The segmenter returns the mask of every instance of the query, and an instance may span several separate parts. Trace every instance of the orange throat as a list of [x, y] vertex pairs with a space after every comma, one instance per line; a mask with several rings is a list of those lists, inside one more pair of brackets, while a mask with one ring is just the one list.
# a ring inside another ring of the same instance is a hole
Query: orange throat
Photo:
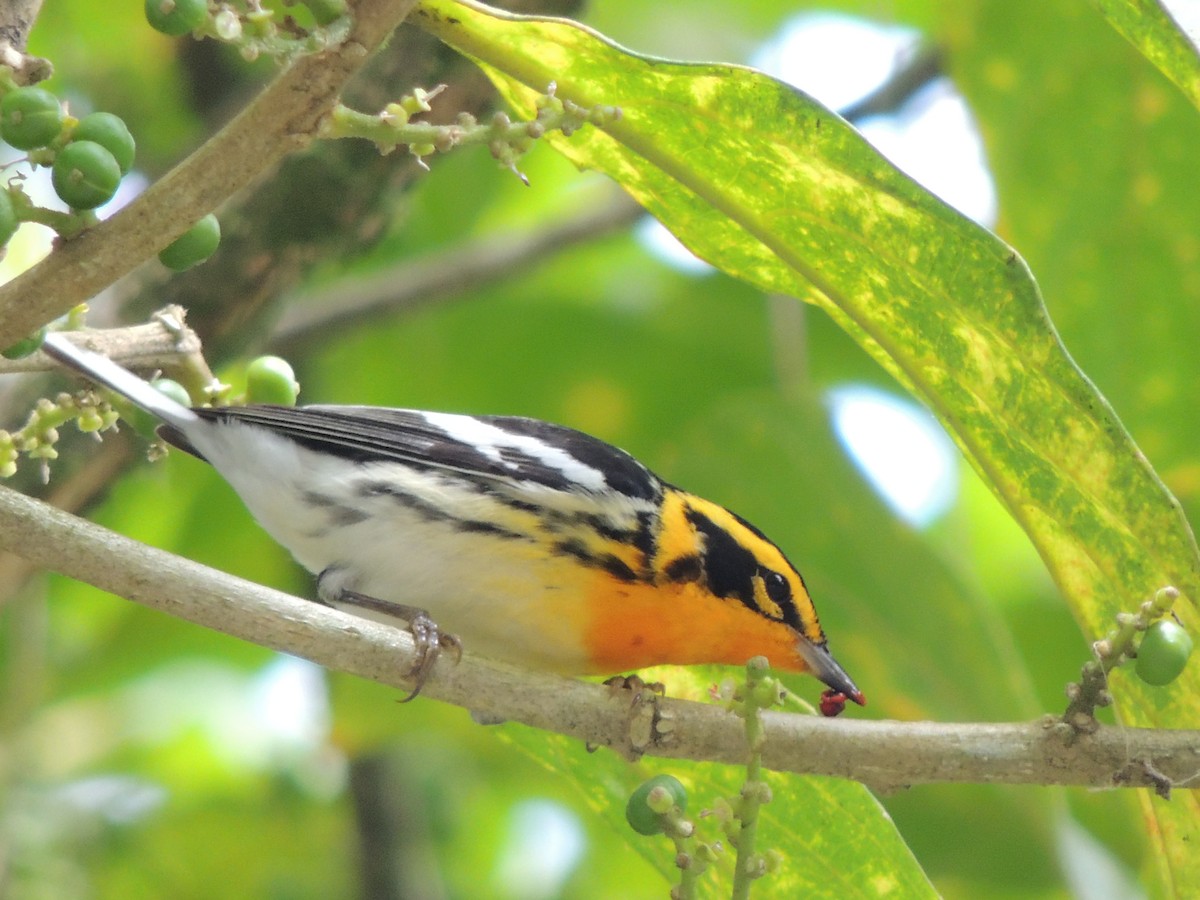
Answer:
[[719, 598], [693, 582], [660, 585], [623, 582], [598, 574], [585, 605], [590, 615], [583, 639], [591, 674], [609, 674], [662, 664], [720, 664], [741, 665], [756, 655], [766, 656], [772, 666], [783, 671], [805, 672], [808, 668], [797, 649], [800, 636], [789, 626], [755, 612], [736, 600]]

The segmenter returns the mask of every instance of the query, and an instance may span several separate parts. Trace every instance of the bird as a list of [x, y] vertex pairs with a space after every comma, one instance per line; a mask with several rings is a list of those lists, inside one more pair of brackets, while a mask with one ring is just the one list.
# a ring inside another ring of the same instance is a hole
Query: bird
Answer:
[[821, 711], [835, 716], [848, 698], [864, 706], [864, 696], [832, 654], [804, 580], [779, 547], [747, 521], [724, 507], [662, 480], [629, 453], [581, 431], [531, 418], [349, 405], [185, 406], [101, 354], [88, 350], [58, 331], [45, 337], [43, 351], [59, 363], [125, 398], [159, 420], [158, 433], [167, 443], [207, 462], [228, 482], [263, 529], [315, 576], [319, 603], [411, 630], [418, 644], [414, 697], [442, 649], [468, 650], [531, 669], [575, 676], [619, 673], [657, 665], [740, 664], [764, 655], [776, 670], [810, 673], [826, 685]]

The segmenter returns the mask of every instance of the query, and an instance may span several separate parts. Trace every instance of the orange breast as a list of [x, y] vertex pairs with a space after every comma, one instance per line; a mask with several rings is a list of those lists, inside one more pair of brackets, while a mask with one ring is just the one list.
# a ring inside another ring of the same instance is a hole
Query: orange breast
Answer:
[[753, 612], [737, 601], [718, 598], [695, 583], [675, 583], [657, 586], [643, 583], [623, 583], [597, 572], [586, 606], [588, 620], [583, 640], [593, 674], [610, 674], [657, 664], [743, 664], [756, 655], [766, 656], [773, 667], [787, 671], [803, 672], [807, 669], [796, 649], [799, 635], [790, 627]]

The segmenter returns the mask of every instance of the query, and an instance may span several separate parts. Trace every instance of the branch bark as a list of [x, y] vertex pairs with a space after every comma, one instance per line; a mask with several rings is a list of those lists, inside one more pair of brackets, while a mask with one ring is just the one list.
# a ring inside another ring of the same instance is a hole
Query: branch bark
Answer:
[[[176, 322], [177, 326], [169, 326], [160, 318], [140, 325], [108, 329], [91, 329], [69, 332], [73, 340], [92, 351], [108, 357], [123, 366], [137, 371], [176, 370], [186, 360], [193, 359], [207, 371], [207, 365], [203, 362], [201, 343], [194, 331], [184, 325], [184, 311], [176, 307], [161, 311]], [[12, 360], [0, 357], [0, 374], [7, 374], [52, 371], [62, 371], [60, 366], [40, 351], [23, 358]]]
[[[1107, 727], [1068, 743], [1069, 728], [1056, 721], [1002, 724], [959, 724], [831, 719], [765, 712], [763, 764], [775, 770], [849, 778], [880, 790], [933, 782], [1071, 785], [1092, 787], [1147, 786], [1164, 792], [1170, 788], [1200, 786], [1200, 732]], [[0, 489], [0, 547], [42, 566], [192, 622], [335, 669], [405, 690], [415, 654], [410, 634], [256, 585], [136, 542], [9, 489]], [[623, 752], [741, 764], [747, 755], [742, 720], [718, 706], [668, 699], [642, 708], [650, 720], [632, 714], [628, 695], [600, 685], [519, 669], [466, 653], [458, 665], [443, 655], [423, 691], [426, 696], [468, 708], [488, 720], [511, 720]]]
[[47, 60], [27, 55], [25, 51], [30, 31], [37, 19], [43, 0], [9, 0], [0, 6], [0, 65], [10, 67], [18, 84], [33, 84], [52, 75], [52, 68]]

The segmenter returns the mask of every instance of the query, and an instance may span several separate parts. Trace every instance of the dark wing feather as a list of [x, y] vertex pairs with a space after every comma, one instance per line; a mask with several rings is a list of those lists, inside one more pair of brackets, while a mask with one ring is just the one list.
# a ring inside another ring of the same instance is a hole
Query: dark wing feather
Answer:
[[[499, 479], [533, 482], [562, 490], [579, 489], [563, 469], [518, 447], [499, 446], [500, 459], [428, 421], [421, 411], [363, 406], [321, 406], [287, 407], [256, 405], [241, 407], [198, 408], [194, 411], [207, 421], [237, 422], [269, 429], [315, 451], [329, 453], [355, 462], [388, 461], [414, 466], [452, 470]], [[662, 482], [632, 456], [596, 438], [570, 428], [528, 418], [501, 416], [474, 417], [517, 438], [530, 438], [562, 451], [578, 462], [602, 473], [608, 488], [641, 499], [656, 500], [661, 492]], [[195, 452], [173, 428], [162, 430], [163, 438], [189, 452]]]

